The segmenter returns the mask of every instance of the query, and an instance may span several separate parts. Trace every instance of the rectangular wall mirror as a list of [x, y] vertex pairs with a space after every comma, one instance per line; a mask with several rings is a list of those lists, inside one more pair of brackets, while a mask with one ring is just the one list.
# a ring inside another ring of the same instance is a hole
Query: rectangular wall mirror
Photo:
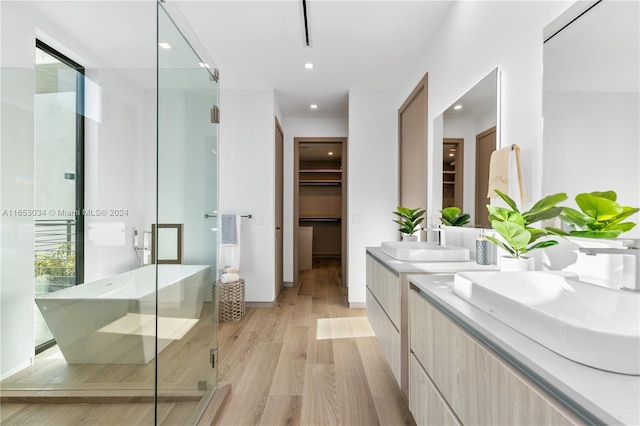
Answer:
[[434, 148], [434, 154], [442, 153], [442, 171], [440, 176], [434, 176], [434, 183], [442, 182], [442, 208], [455, 206], [471, 216], [471, 225], [476, 226], [490, 227], [486, 212], [488, 180], [488, 167], [491, 154], [499, 145], [499, 111], [498, 70], [494, 69], [478, 83], [455, 102], [434, 120], [434, 139], [436, 144], [441, 144], [441, 151]]
[[[571, 8], [545, 29], [543, 95], [543, 194], [566, 192], [569, 197], [567, 204], [575, 204], [574, 199], [577, 193], [612, 190], [617, 191], [619, 204], [637, 207], [640, 203], [640, 93], [640, 2], [601, 1], [597, 2], [578, 2], [582, 9]], [[640, 234], [637, 227], [626, 236], [637, 238]], [[636, 214], [630, 220], [639, 221]]]

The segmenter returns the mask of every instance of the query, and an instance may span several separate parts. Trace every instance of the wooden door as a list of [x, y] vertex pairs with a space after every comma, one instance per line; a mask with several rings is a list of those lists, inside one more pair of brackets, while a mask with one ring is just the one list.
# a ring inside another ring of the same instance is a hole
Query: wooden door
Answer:
[[283, 191], [283, 131], [276, 117], [275, 122], [275, 270], [275, 298], [277, 298], [282, 288], [283, 282]]
[[[398, 111], [399, 136], [399, 205], [411, 208], [420, 208], [427, 209], [427, 182], [428, 178], [427, 157], [427, 102], [428, 96], [427, 75], [425, 75]], [[424, 240], [424, 232], [421, 232], [420, 240]]]
[[496, 150], [496, 126], [476, 135], [476, 183], [475, 206], [475, 224], [483, 227], [490, 228], [491, 226], [488, 219], [488, 214], [486, 206], [489, 202], [489, 198], [487, 197], [489, 177], [489, 166], [491, 154]]

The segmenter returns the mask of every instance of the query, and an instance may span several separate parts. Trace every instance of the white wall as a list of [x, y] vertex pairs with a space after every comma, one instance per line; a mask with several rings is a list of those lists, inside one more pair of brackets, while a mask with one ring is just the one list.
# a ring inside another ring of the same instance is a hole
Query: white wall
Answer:
[[[329, 118], [319, 119], [297, 118], [285, 118], [283, 125], [284, 137], [284, 266], [283, 277], [284, 281], [292, 283], [294, 278], [293, 253], [293, 233], [294, 228], [293, 213], [294, 207], [293, 203], [294, 161], [294, 138], [303, 137], [346, 137], [348, 133], [348, 119], [333, 119]], [[347, 179], [352, 179], [349, 169]], [[347, 145], [348, 149], [350, 145], [349, 139]]]
[[219, 188], [219, 214], [253, 214], [253, 219], [242, 219], [240, 276], [245, 279], [245, 300], [251, 302], [271, 302], [275, 301], [274, 268], [275, 223], [274, 208], [274, 163], [275, 159], [274, 138], [274, 91], [269, 89], [243, 90], [229, 90], [222, 89], [220, 93], [221, 119], [219, 130], [220, 141]]
[[396, 93], [390, 89], [350, 89], [349, 98], [348, 185], [348, 208], [349, 232], [348, 249], [349, 257], [348, 280], [349, 287], [348, 296], [350, 304], [361, 305], [366, 301], [366, 283], [365, 248], [371, 246], [379, 246], [382, 241], [393, 241], [398, 239], [397, 226], [392, 222], [393, 216], [392, 212], [396, 209], [398, 200], [398, 160], [397, 131], [397, 108], [393, 103]]
[[[544, 192], [550, 194], [558, 192], [566, 192], [569, 197], [567, 204], [577, 208], [574, 199], [577, 194], [585, 192], [615, 190], [618, 196], [618, 202], [625, 206], [639, 207], [640, 203], [638, 196], [638, 188], [640, 180], [638, 157], [640, 149], [640, 107], [637, 93], [561, 92], [545, 92], [544, 97], [545, 123], [544, 158]], [[640, 229], [636, 228], [623, 235], [633, 238], [640, 236]], [[637, 223], [638, 218], [637, 214], [629, 219]]]
[[[138, 265], [133, 245], [133, 228], [137, 227], [141, 240], [143, 230], [150, 230], [150, 224], [143, 221], [147, 210], [154, 211], [156, 206], [140, 204], [148, 191], [155, 193], [155, 187], [149, 188], [144, 186], [144, 174], [150, 167], [155, 171], [155, 152], [147, 153], [140, 149], [145, 145], [145, 132], [154, 127], [153, 123], [145, 120], [145, 91], [125, 79], [117, 69], [89, 69], [86, 74], [89, 85], [93, 87], [93, 91], [86, 94], [97, 105], [88, 110], [85, 119], [85, 209], [94, 211], [98, 210], [117, 211], [124, 214], [101, 216], [85, 215], [85, 283], [133, 269]], [[153, 71], [149, 70], [152, 79]]]

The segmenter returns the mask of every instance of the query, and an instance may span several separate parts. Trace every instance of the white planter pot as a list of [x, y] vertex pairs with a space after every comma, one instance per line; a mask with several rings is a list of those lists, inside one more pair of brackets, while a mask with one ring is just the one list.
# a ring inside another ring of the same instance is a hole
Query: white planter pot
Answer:
[[409, 242], [415, 242], [417, 241], [417, 237], [416, 235], [402, 234], [402, 241]]
[[508, 256], [502, 256], [500, 260], [500, 271], [504, 272], [509, 271], [531, 271], [535, 270], [535, 259], [525, 257], [515, 258]]

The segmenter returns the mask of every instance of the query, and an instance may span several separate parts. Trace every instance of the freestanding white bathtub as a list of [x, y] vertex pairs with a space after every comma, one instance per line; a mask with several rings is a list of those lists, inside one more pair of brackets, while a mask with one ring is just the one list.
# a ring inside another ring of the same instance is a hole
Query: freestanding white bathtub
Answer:
[[[115, 276], [75, 286], [35, 298], [36, 302], [67, 363], [72, 364], [144, 364], [153, 359], [156, 353], [156, 314], [158, 318], [157, 334], [158, 338], [158, 353], [175, 340], [181, 339], [200, 318], [206, 284], [211, 284], [211, 267], [200, 265], [170, 265], [162, 264], [147, 266]], [[158, 287], [156, 303], [156, 265]]]

